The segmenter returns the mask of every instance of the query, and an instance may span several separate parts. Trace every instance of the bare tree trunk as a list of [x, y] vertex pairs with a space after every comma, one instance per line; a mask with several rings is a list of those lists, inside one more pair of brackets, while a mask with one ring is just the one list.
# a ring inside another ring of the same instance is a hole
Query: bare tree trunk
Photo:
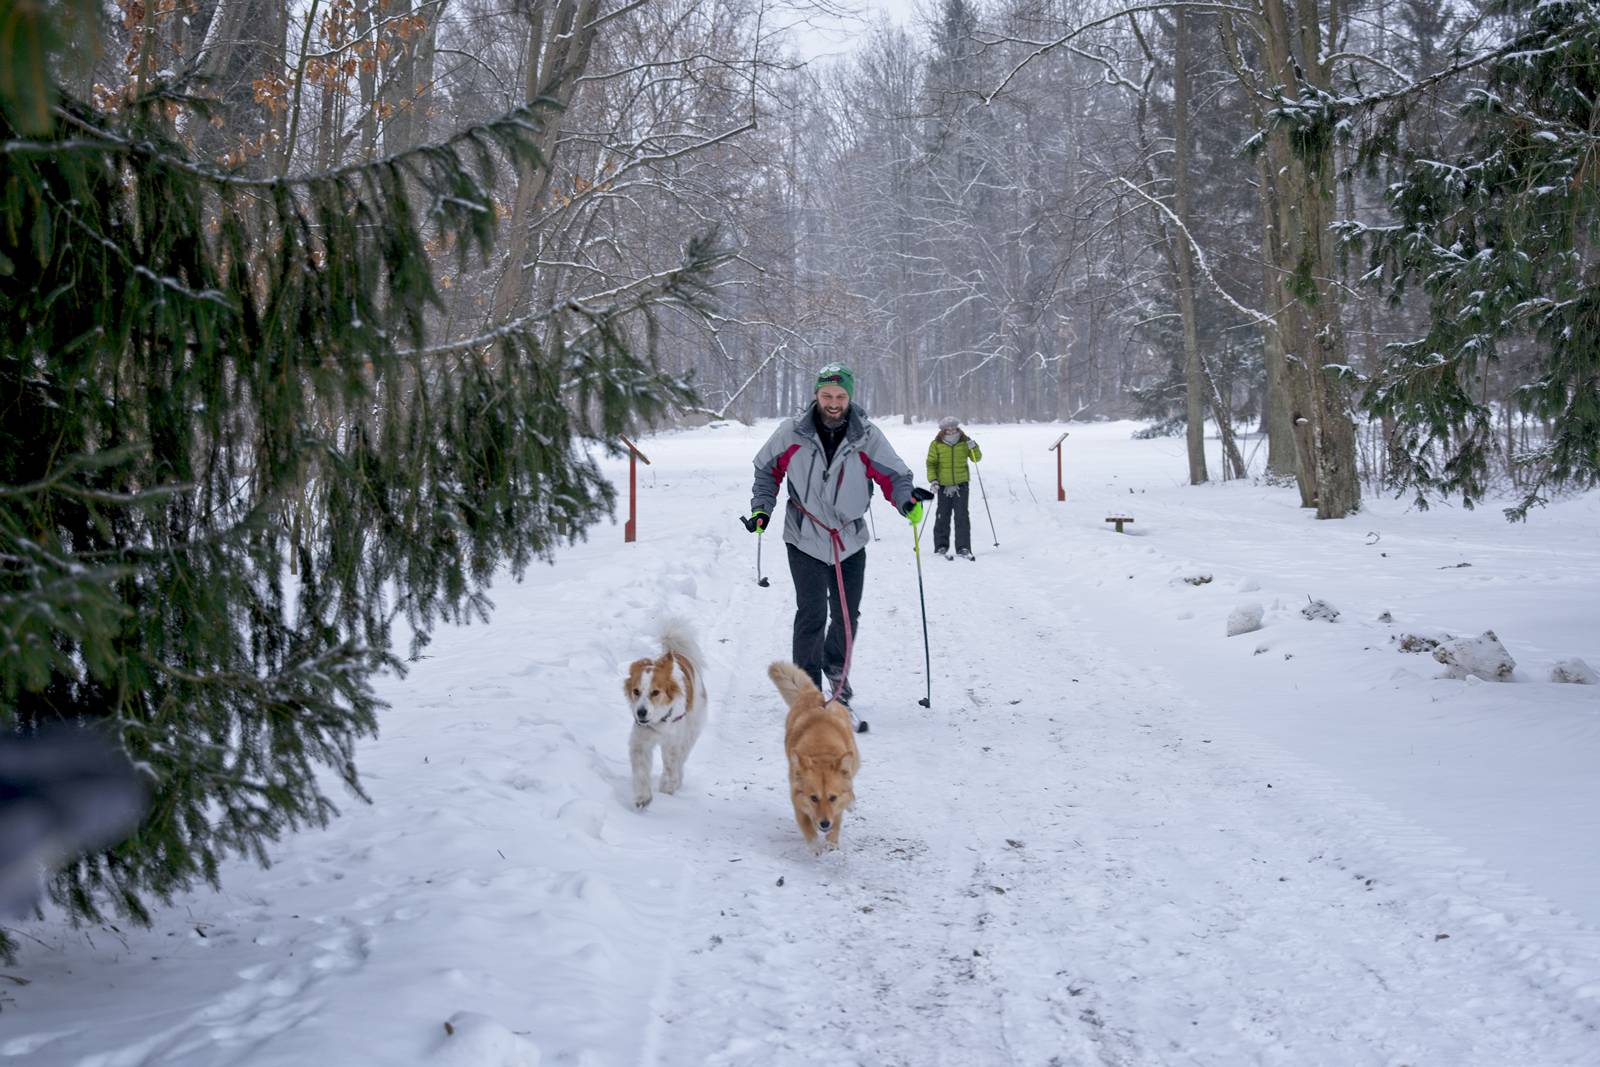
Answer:
[[1208, 480], [1204, 441], [1205, 383], [1198, 343], [1190, 232], [1189, 131], [1189, 35], [1187, 7], [1178, 7], [1175, 12], [1174, 103], [1175, 171], [1174, 212], [1184, 232], [1172, 235], [1182, 323], [1186, 393], [1186, 437], [1190, 484], [1202, 484]]
[[[203, 123], [196, 126], [196, 143], [201, 154], [220, 158], [246, 147], [236, 158], [244, 172], [257, 177], [278, 172], [278, 154], [287, 148], [282, 144], [281, 109], [275, 113], [256, 101], [256, 81], [281, 83], [286, 58], [287, 12], [284, 0], [220, 0], [196, 52], [200, 70], [209, 92], [219, 100], [221, 124]], [[145, 10], [156, 10], [152, 3]]]
[[314, 171], [323, 172], [333, 169], [337, 161], [339, 140], [338, 131], [339, 113], [336, 109], [336, 103], [342, 98], [342, 94], [334, 92], [328, 84], [324, 84], [320, 89], [318, 124], [316, 134]]
[[1067, 314], [1058, 313], [1057, 348], [1057, 419], [1063, 421], [1070, 419], [1073, 413], [1072, 396], [1072, 377], [1071, 372], [1075, 343], [1075, 332], [1072, 321]]
[[[385, 117], [382, 132], [383, 152], [392, 156], [415, 145], [415, 113], [413, 109], [416, 94], [417, 42], [403, 37], [396, 37], [397, 52], [390, 62], [379, 92], [382, 113]], [[404, 17], [413, 10], [412, 0], [392, 0], [385, 17]]]
[[[1290, 413], [1288, 371], [1280, 326], [1271, 322], [1261, 325], [1267, 383], [1264, 401], [1265, 427], [1268, 447], [1267, 470], [1273, 475], [1286, 478], [1294, 475], [1296, 469], [1295, 444]], [[1277, 221], [1278, 211], [1273, 190], [1275, 185], [1271, 171], [1273, 153], [1263, 151], [1258, 160], [1259, 194], [1262, 223], [1263, 300], [1269, 314], [1273, 314], [1288, 301], [1281, 282], [1283, 267]]]
[[[382, 35], [386, 51], [392, 49], [392, 56], [377, 88], [383, 152], [387, 155], [400, 154], [425, 141], [427, 111], [431, 104], [437, 31], [446, 0], [391, 0], [384, 19], [409, 27], [403, 32], [389, 32]], [[414, 28], [419, 19], [422, 29]]]
[[377, 78], [378, 64], [374, 39], [371, 0], [357, 4], [355, 25], [357, 41], [366, 41], [365, 52], [358, 47], [358, 71], [357, 75], [358, 101], [359, 158], [365, 162], [376, 158], [378, 143], [378, 117]]
[[1292, 438], [1292, 469], [1301, 498], [1301, 507], [1316, 508], [1319, 492], [1314, 435], [1310, 415], [1312, 400], [1306, 357], [1311, 329], [1304, 305], [1290, 293], [1289, 275], [1296, 260], [1288, 237], [1300, 224], [1289, 176], [1291, 165], [1289, 148], [1282, 132], [1273, 132], [1267, 140], [1268, 171], [1272, 185], [1272, 199], [1276, 206], [1275, 245], [1270, 259], [1279, 264], [1274, 283], [1277, 298], [1274, 307], [1275, 330], [1282, 352], [1281, 396]]
[[[1331, 146], [1290, 151], [1284, 134], [1273, 134], [1286, 164], [1273, 175], [1279, 180], [1280, 215], [1287, 262], [1293, 264], [1292, 285], [1296, 299], [1285, 307], [1283, 335], [1298, 341], [1294, 418], [1298, 429], [1304, 423], [1304, 432], [1296, 432], [1299, 477], [1303, 494], [1313, 485], [1318, 518], [1341, 518], [1359, 509], [1360, 493], [1356, 464], [1354, 426], [1348, 408], [1348, 390], [1337, 370], [1346, 363], [1346, 342], [1340, 319], [1335, 282], [1336, 263], [1330, 226], [1335, 192]], [[1330, 90], [1316, 0], [1297, 0], [1297, 34], [1293, 34], [1283, 0], [1263, 0], [1266, 54], [1273, 80], [1292, 98], [1304, 87]], [[1329, 40], [1338, 36], [1338, 7], [1329, 3]]]
[[[544, 96], [554, 99], [565, 109], [571, 102], [577, 88], [577, 80], [587, 66], [596, 30], [592, 26], [598, 0], [533, 0], [525, 54], [524, 100], [530, 104]], [[527, 259], [530, 242], [529, 223], [546, 187], [559, 130], [559, 118], [555, 112], [545, 116], [546, 125], [537, 142], [545, 165], [520, 168], [505, 247], [508, 253], [505, 266], [492, 294], [491, 317], [494, 324], [512, 320], [527, 291]]]
[[894, 327], [897, 331], [905, 400], [902, 418], [904, 424], [910, 424], [921, 411], [921, 392], [920, 369], [912, 339], [910, 319], [905, 310], [906, 297], [909, 289], [907, 266], [910, 262], [909, 233], [910, 194], [905, 165], [902, 160], [894, 165], [894, 194], [900, 201], [895, 208], [899, 216], [897, 243], [899, 248]]
[[1202, 361], [1203, 384], [1207, 392], [1207, 396], [1218, 425], [1223, 458], [1223, 477], [1226, 482], [1228, 478], [1241, 479], [1246, 476], [1246, 465], [1233, 428], [1233, 411], [1230, 397], [1217, 381], [1209, 366]]
[[[102, 57], [103, 39], [95, 20], [94, 9], [88, 5], [69, 5], [65, 6], [61, 16], [67, 46], [62, 53], [60, 63], [60, 81], [63, 88], [78, 99], [88, 99], [92, 92], [96, 65]], [[188, 25], [187, 20], [169, 20], [168, 31], [172, 36], [174, 54], [188, 58], [189, 53], [184, 35]]]

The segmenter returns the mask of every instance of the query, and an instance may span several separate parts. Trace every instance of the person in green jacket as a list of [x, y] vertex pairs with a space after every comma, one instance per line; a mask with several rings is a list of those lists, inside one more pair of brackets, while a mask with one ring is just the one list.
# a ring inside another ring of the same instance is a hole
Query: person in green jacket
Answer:
[[971, 547], [969, 503], [970, 479], [968, 461], [977, 462], [982, 459], [979, 445], [961, 429], [958, 418], [947, 416], [939, 421], [939, 433], [930, 444], [927, 456], [928, 478], [938, 499], [934, 530], [935, 551], [952, 560], [956, 557], [949, 552], [951, 521], [954, 517], [956, 553], [968, 560], [975, 560]]

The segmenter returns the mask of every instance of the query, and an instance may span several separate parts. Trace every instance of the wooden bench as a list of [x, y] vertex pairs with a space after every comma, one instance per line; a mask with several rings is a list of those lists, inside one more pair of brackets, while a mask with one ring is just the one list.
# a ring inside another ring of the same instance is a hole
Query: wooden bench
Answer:
[[1136, 521], [1130, 516], [1119, 516], [1108, 516], [1104, 521], [1115, 524], [1115, 532], [1122, 533], [1124, 524]]

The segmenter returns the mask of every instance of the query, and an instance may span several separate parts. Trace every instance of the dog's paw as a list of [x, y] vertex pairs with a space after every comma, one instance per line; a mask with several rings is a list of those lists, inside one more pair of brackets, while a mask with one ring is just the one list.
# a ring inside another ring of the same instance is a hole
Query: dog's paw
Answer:
[[808, 847], [814, 856], [820, 856], [831, 847], [825, 838], [811, 838], [807, 842]]
[[653, 797], [651, 794], [641, 794], [634, 797], [634, 805], [636, 810], [643, 811], [651, 804]]
[[675, 778], [663, 778], [658, 787], [660, 792], [667, 795], [674, 795], [681, 786], [681, 779]]

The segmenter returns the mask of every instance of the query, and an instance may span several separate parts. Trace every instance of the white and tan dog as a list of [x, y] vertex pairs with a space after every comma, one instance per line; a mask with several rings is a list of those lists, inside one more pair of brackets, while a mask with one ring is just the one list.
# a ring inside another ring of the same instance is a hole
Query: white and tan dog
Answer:
[[704, 682], [703, 657], [688, 626], [678, 619], [665, 624], [662, 635], [663, 653], [655, 659], [642, 658], [630, 664], [623, 688], [634, 722], [629, 745], [635, 808], [642, 810], [652, 802], [651, 777], [654, 749], [661, 747], [663, 769], [659, 785], [661, 793], [672, 795], [681, 786], [684, 764], [703, 727], [706, 718], [708, 698]]

